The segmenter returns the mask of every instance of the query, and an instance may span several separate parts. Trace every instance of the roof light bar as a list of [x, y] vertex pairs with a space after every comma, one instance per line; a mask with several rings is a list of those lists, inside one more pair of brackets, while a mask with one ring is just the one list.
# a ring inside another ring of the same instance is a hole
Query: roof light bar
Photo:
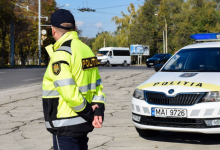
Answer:
[[195, 40], [198, 41], [214, 40], [220, 40], [220, 33], [201, 33], [199, 34], [194, 34], [190, 36], [190, 38]]

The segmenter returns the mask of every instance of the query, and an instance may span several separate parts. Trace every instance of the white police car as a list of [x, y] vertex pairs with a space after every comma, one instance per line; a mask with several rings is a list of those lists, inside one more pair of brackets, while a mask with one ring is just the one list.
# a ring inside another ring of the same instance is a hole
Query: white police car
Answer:
[[[161, 131], [192, 132], [212, 134], [220, 134], [220, 42], [206, 42], [186, 46], [181, 49], [155, 74], [149, 79], [137, 87], [133, 95], [132, 102], [132, 120], [138, 132], [141, 136], [155, 136]], [[214, 41], [220, 39], [220, 34], [213, 34], [199, 34], [191, 35], [191, 38], [204, 41], [205, 40], [210, 40]]]

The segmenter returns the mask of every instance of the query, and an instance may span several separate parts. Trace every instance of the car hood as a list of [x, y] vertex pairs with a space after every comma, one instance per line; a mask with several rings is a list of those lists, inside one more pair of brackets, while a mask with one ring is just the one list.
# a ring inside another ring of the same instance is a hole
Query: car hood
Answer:
[[148, 58], [149, 61], [155, 61], [161, 59], [159, 58]]
[[109, 56], [97, 56], [98, 61], [99, 60], [105, 59]]
[[[173, 96], [178, 93], [200, 92], [216, 91], [220, 91], [220, 79], [219, 81], [220, 72], [210, 72], [204, 73], [206, 72], [198, 73], [194, 73], [174, 72], [159, 72], [154, 74], [151, 78], [147, 80], [136, 88], [141, 89], [149, 91], [162, 92], [166, 94], [167, 95]], [[173, 89], [174, 91], [171, 95], [167, 92], [170, 90]]]

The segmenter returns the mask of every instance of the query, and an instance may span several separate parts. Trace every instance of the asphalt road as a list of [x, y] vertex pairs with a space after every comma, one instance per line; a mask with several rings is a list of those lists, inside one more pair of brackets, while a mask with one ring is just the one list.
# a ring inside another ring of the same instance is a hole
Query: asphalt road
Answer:
[[[32, 84], [38, 83], [42, 82], [44, 73], [45, 73], [46, 68], [25, 68], [23, 69], [0, 69], [0, 90], [5, 89], [14, 88]], [[154, 68], [148, 68], [145, 66], [135, 66], [123, 67], [119, 66], [115, 67], [108, 67], [100, 66], [99, 69], [100, 71], [104, 71], [109, 70], [109, 71], [122, 70], [143, 70], [147, 69], [151, 70]]]
[[[104, 87], [103, 91], [106, 95], [106, 101], [105, 120], [103, 124], [103, 128], [96, 129], [91, 133], [89, 133], [89, 150], [153, 150], [157, 149], [168, 150], [210, 150], [219, 150], [220, 143], [219, 134], [215, 135], [206, 134], [190, 133], [166, 132], [161, 132], [160, 136], [152, 137], [140, 137], [136, 131], [131, 119], [131, 100], [133, 92], [138, 85], [152, 76], [155, 72], [152, 68], [148, 68], [145, 66], [131, 66], [129, 67], [101, 67], [99, 68]], [[32, 69], [0, 69], [0, 89], [9, 88], [0, 92], [1, 96], [0, 105], [0, 150], [53, 150], [52, 145], [52, 137], [50, 133], [46, 131], [42, 109], [41, 92], [41, 81], [46, 68]], [[22, 86], [22, 85], [26, 87], [18, 88], [14, 86]]]
[[24, 69], [0, 69], [0, 90], [5, 89], [13, 88], [14, 87], [18, 87], [31, 84], [37, 83], [42, 81], [44, 73], [46, 69], [47, 68], [26, 68]]

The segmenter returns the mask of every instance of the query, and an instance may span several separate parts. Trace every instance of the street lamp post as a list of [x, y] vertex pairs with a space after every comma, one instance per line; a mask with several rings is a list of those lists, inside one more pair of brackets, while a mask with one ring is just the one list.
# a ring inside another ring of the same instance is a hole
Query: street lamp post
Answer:
[[15, 4], [15, 5], [25, 9], [27, 9], [27, 12], [29, 10], [29, 6], [24, 6], [17, 4]]
[[[164, 18], [165, 22], [165, 35], [166, 33], [165, 38], [165, 43], [164, 41], [165, 47], [164, 45], [165, 49], [165, 53], [168, 53], [167, 46], [167, 22], [165, 17], [163, 15], [162, 17]], [[154, 14], [157, 15], [159, 14]]]
[[57, 7], [59, 9], [63, 7], [69, 6], [69, 4], [67, 4]]
[[[38, 0], [38, 41], [39, 55], [39, 59], [38, 64], [41, 65], [41, 26], [52, 26], [50, 25], [41, 25], [41, 18], [46, 18], [47, 21], [48, 19], [48, 17], [42, 17], [41, 14], [41, 0]], [[20, 7], [28, 9], [26, 10], [29, 11], [29, 6], [23, 6], [16, 4], [16, 5]], [[59, 8], [67, 6], [69, 6], [69, 4], [65, 4], [65, 5], [59, 7]], [[14, 60], [12, 56], [11, 61], [11, 65], [12, 65]], [[14, 52], [15, 51], [11, 50], [11, 55], [14, 53]], [[11, 40], [12, 38], [11, 43], [13, 43], [13, 42], [14, 41], [12, 37]], [[10, 30], [13, 30], [13, 24], [11, 25], [12, 27], [11, 27], [12, 29]], [[37, 13], [37, 12], [32, 11], [32, 12]], [[13, 45], [12, 47], [11, 45], [12, 48], [11, 49], [13, 49]], [[36, 18], [35, 16], [34, 19]], [[12, 45], [14, 44], [10, 44]]]
[[163, 31], [163, 53], [165, 53], [165, 39], [164, 41], [165, 37], [165, 31]]
[[[41, 14], [41, 0], [38, 0], [39, 5], [38, 6], [38, 21], [39, 19], [38, 23], [39, 27], [37, 28], [39, 28], [38, 33], [39, 31], [38, 36], [38, 40], [39, 54], [39, 65], [41, 65], [41, 17], [42, 19]], [[65, 5], [59, 7], [59, 8], [67, 6], [69, 6], [69, 4], [65, 4]], [[48, 25], [43, 25], [46, 26]]]
[[[47, 21], [48, 19], [48, 17], [42, 17], [41, 14], [41, 0], [38, 0], [38, 42], [39, 56], [38, 64], [41, 65], [41, 25], [42, 27], [41, 22], [41, 18], [46, 18]], [[28, 12], [29, 10], [29, 6], [23, 6], [16, 4], [16, 6], [18, 6], [22, 8], [26, 8]], [[45, 26], [51, 26], [49, 25], [42, 25]], [[32, 12], [37, 13], [37, 12], [32, 11]], [[33, 17], [34, 19], [37, 17]], [[12, 63], [14, 62], [12, 61], [11, 61]], [[31, 15], [30, 17], [32, 17]]]
[[39, 28], [38, 33], [38, 41], [39, 55], [39, 60], [38, 64], [41, 65], [41, 0], [38, 0], [38, 27], [39, 25], [38, 30]]
[[104, 34], [104, 48], [105, 46], [105, 34], [102, 28], [98, 27], [98, 29], [101, 29]]
[[167, 22], [165, 17], [163, 17], [165, 21], [165, 26], [166, 38], [166, 55], [168, 53], [167, 46]]
[[[41, 25], [41, 18], [46, 18], [47, 21], [48, 19], [48, 17], [42, 17], [41, 14], [41, 0], [38, 0], [38, 42], [39, 56], [38, 64], [41, 65], [41, 26], [51, 26], [49, 25]], [[28, 12], [29, 8], [28, 6], [25, 7], [18, 5], [20, 7], [26, 8]], [[69, 6], [69, 4], [65, 4], [65, 5], [59, 7], [59, 8], [67, 6]]]

